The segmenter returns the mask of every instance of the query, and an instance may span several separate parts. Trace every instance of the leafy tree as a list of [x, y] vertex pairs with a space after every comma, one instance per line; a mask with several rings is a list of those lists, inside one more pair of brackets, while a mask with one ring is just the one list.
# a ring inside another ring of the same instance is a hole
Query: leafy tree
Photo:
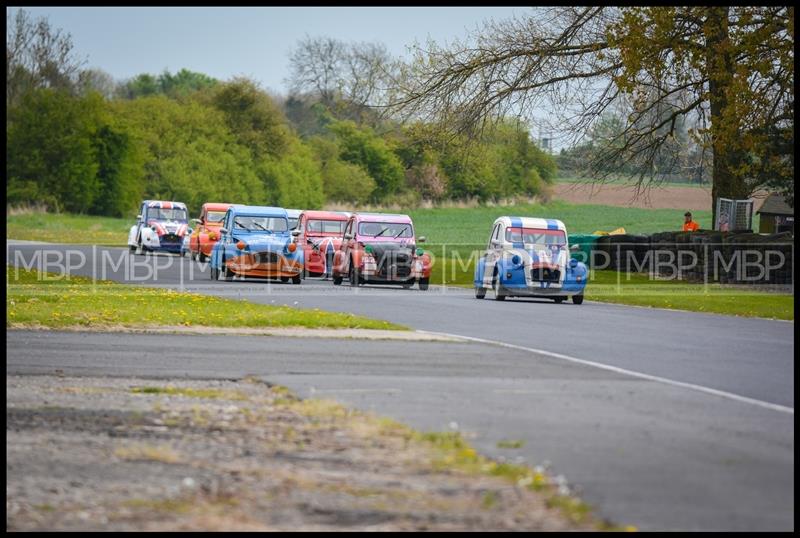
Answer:
[[266, 198], [264, 187], [258, 176], [249, 149], [239, 144], [226, 126], [225, 118], [221, 112], [195, 101], [179, 102], [163, 96], [142, 97], [133, 101], [116, 101], [112, 103], [116, 116], [126, 123], [131, 137], [142, 146], [144, 165], [143, 183], [145, 196], [149, 197], [184, 201], [192, 211], [198, 211], [202, 203], [209, 201], [241, 203], [262, 203]]
[[326, 200], [355, 203], [360, 204], [368, 201], [376, 187], [376, 183], [364, 168], [357, 164], [341, 161], [340, 156], [340, 147], [336, 140], [331, 137], [315, 136], [308, 141], [319, 162], [323, 188]]
[[26, 93], [38, 88], [50, 88], [71, 91], [79, 71], [85, 60], [77, 57], [73, 51], [73, 44], [70, 34], [64, 34], [62, 30], [52, 28], [47, 19], [43, 17], [33, 20], [26, 11], [18, 9], [12, 20], [11, 12], [7, 13], [7, 123], [9, 110], [18, 104]]
[[601, 175], [610, 173], [604, 165], [618, 157], [634, 165], [640, 186], [659, 179], [657, 163], [674, 140], [678, 121], [684, 117], [693, 128], [696, 141], [713, 151], [713, 197], [744, 198], [773, 177], [793, 191], [793, 155], [784, 151], [793, 145], [794, 8], [785, 6], [653, 7], [566, 7], [542, 9], [519, 19], [487, 23], [472, 43], [456, 42], [446, 49], [430, 44], [427, 50], [418, 49], [416, 60], [396, 80], [404, 95], [395, 101], [395, 111], [403, 117], [434, 118], [457, 132], [468, 132], [507, 115], [531, 115], [541, 105], [548, 105], [557, 125], [571, 126], [575, 133], [582, 133], [621, 97], [630, 100], [632, 111], [610, 151], [588, 163], [590, 169]]
[[95, 214], [114, 216], [125, 216], [141, 199], [143, 192], [143, 186], [140, 182], [144, 165], [141, 151], [128, 134], [117, 127], [105, 123], [98, 129], [93, 139], [97, 167], [97, 177], [99, 181], [98, 194], [88, 212]]
[[295, 140], [289, 143], [286, 153], [279, 158], [266, 159], [260, 164], [259, 173], [265, 186], [267, 202], [272, 205], [289, 208], [312, 209], [320, 208], [325, 200], [321, 172], [319, 164], [314, 158], [311, 148]]
[[98, 166], [95, 154], [95, 137], [101, 118], [103, 102], [99, 95], [93, 94], [85, 99], [76, 99], [64, 91], [40, 89], [25, 93], [19, 105], [10, 112], [11, 123], [7, 133], [7, 194], [9, 203], [43, 201], [56, 209], [82, 213], [90, 209], [99, 195], [100, 181], [97, 174]]
[[329, 129], [337, 138], [341, 152], [340, 157], [343, 161], [358, 165], [364, 168], [377, 185], [377, 189], [372, 194], [373, 201], [378, 201], [397, 192], [402, 186], [404, 178], [404, 171], [401, 161], [384, 140], [367, 127], [359, 128], [353, 121], [335, 121], [330, 124]]
[[255, 82], [245, 78], [236, 78], [230, 82], [219, 84], [214, 90], [211, 96], [211, 104], [223, 113], [227, 126], [242, 144], [250, 149], [256, 160], [266, 157], [278, 158], [288, 150], [292, 137], [286, 119], [279, 108], [266, 93], [261, 90]]
[[123, 98], [130, 99], [160, 94], [166, 95], [173, 98], [182, 98], [199, 91], [214, 87], [219, 81], [202, 73], [194, 72], [184, 68], [173, 75], [167, 70], [157, 76], [147, 73], [140, 74], [120, 84], [116, 91], [117, 95]]

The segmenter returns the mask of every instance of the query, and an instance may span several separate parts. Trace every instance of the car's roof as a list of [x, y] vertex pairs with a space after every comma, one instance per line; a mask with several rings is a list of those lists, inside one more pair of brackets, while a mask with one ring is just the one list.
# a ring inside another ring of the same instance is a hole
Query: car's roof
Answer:
[[348, 215], [341, 212], [328, 211], [320, 210], [306, 210], [301, 213], [308, 218], [322, 219], [344, 221], [348, 220]]
[[181, 208], [185, 209], [186, 205], [181, 202], [170, 201], [152, 200], [145, 200], [144, 202], [148, 208], [160, 208], [164, 209]]
[[226, 210], [234, 204], [227, 203], [216, 203], [208, 202], [203, 204], [203, 208], [209, 211], [221, 211]]
[[402, 214], [379, 213], [361, 212], [353, 213], [359, 221], [374, 222], [412, 223], [410, 216]]
[[566, 228], [562, 221], [555, 219], [550, 219], [531, 217], [507, 216], [503, 216], [496, 219], [494, 224], [503, 223], [505, 226], [541, 229], [560, 230], [566, 231]]
[[239, 205], [234, 204], [230, 208], [236, 214], [250, 214], [254, 215], [277, 216], [288, 217], [286, 209], [279, 207], [261, 206]]

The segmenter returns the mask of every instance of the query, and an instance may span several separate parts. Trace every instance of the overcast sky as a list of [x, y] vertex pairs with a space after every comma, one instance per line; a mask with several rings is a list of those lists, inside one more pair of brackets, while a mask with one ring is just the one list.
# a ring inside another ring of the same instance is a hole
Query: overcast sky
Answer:
[[[76, 54], [88, 60], [88, 66], [102, 69], [119, 81], [144, 72], [155, 74], [168, 70], [173, 73], [183, 68], [204, 73], [222, 81], [241, 74], [259, 81], [265, 89], [284, 94], [288, 92], [289, 53], [304, 36], [328, 36], [349, 42], [383, 42], [393, 56], [406, 56], [406, 48], [416, 40], [424, 43], [429, 37], [440, 43], [465, 36], [483, 22], [493, 18], [498, 20], [525, 13], [529, 7], [331, 7], [261, 7], [225, 8], [85, 7], [23, 7], [35, 18], [45, 16], [53, 26], [71, 34]], [[13, 15], [18, 8], [7, 8], [7, 15]]]

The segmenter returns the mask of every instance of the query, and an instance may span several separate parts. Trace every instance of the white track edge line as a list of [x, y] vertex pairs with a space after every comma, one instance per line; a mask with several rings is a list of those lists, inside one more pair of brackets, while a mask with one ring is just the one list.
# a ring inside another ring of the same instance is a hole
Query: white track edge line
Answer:
[[448, 333], [418, 330], [419, 332], [445, 336], [456, 337], [472, 341], [535, 353], [551, 357], [639, 378], [697, 391], [704, 393], [722, 397], [776, 411], [787, 413], [793, 415], [795, 409], [788, 407], [771, 403], [699, 385], [677, 381], [617, 367], [543, 350], [497, 341]]

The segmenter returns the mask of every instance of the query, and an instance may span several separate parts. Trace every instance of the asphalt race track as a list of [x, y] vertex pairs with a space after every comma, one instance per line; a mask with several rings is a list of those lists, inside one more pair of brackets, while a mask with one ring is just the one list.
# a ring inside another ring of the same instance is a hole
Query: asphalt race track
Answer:
[[[418, 429], [444, 430], [457, 425], [482, 452], [495, 457], [522, 458], [532, 466], [548, 461], [552, 473], [563, 475], [602, 516], [646, 530], [793, 530], [794, 526], [794, 323], [622, 306], [587, 301], [581, 306], [542, 300], [511, 299], [501, 302], [474, 299], [472, 291], [432, 285], [428, 291], [372, 286], [356, 288], [311, 278], [298, 285], [259, 281], [211, 282], [206, 265], [169, 255], [131, 256], [124, 249], [8, 243], [7, 254], [10, 264], [50, 261], [41, 269], [58, 272], [60, 264], [70, 262], [72, 274], [194, 291], [263, 303], [349, 312], [399, 323], [421, 330], [453, 334], [492, 342], [422, 343], [253, 337], [236, 337], [246, 354], [219, 360], [231, 337], [8, 332], [7, 373], [42, 373], [59, 368], [69, 373], [235, 378], [250, 373], [287, 386], [303, 396], [326, 397], [401, 420]], [[498, 449], [499, 440], [524, 440], [521, 450]]]

